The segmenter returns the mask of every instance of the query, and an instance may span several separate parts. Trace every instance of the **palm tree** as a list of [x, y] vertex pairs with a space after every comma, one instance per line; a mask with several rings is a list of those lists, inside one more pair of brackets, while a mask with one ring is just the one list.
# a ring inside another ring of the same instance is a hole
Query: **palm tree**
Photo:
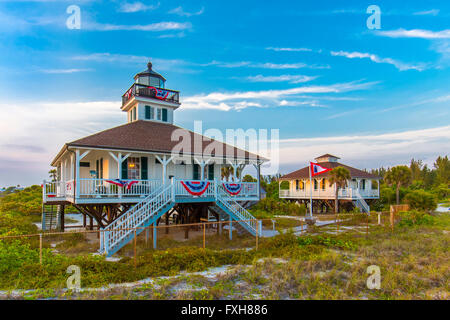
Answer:
[[390, 186], [396, 186], [396, 205], [400, 204], [399, 193], [400, 187], [403, 186], [407, 186], [411, 181], [411, 170], [408, 166], [400, 165], [402, 166], [397, 166], [392, 168], [386, 172], [384, 179], [386, 183]]
[[48, 173], [53, 182], [57, 181], [57, 170], [55, 169], [51, 169]]
[[347, 182], [351, 177], [349, 170], [341, 166], [339, 166], [330, 171], [330, 176], [329, 178], [331, 183], [335, 185], [335, 214], [339, 213], [338, 212], [338, 193], [340, 188], [344, 188], [347, 186]]
[[226, 182], [227, 180], [228, 182], [230, 175], [232, 175], [234, 171], [232, 167], [228, 166], [226, 166], [221, 168], [221, 177], [222, 179], [226, 178]]

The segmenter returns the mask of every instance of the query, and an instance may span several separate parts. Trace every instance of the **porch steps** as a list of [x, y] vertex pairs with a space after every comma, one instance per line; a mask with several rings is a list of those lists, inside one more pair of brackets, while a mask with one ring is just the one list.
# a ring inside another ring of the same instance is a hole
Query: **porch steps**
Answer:
[[166, 186], [162, 186], [131, 208], [112, 223], [103, 229], [100, 240], [100, 253], [105, 254], [108, 258], [115, 253], [131, 241], [135, 235], [135, 228], [140, 228], [136, 230], [136, 236], [141, 233], [144, 229], [154, 223], [163, 215], [172, 208], [175, 204], [173, 197], [173, 185]]
[[365, 213], [370, 214], [370, 207], [365, 200], [361, 196], [358, 191], [356, 194], [358, 198], [355, 200], [353, 202], [356, 207], [360, 209], [360, 211]]
[[[169, 185], [164, 185], [159, 188], [135, 205], [113, 222], [102, 230], [100, 238], [100, 253], [105, 254], [108, 258], [122, 248], [143, 231], [147, 227], [153, 224], [162, 216], [175, 206], [175, 186], [173, 183]], [[233, 224], [238, 233], [248, 232], [254, 236], [260, 231], [261, 225], [248, 211], [226, 193], [223, 187], [216, 187], [215, 204], [209, 208], [219, 214], [220, 217], [227, 216], [231, 219], [238, 222]]]
[[58, 229], [59, 215], [59, 213], [58, 206], [52, 205], [43, 205], [42, 207], [41, 220], [42, 227], [41, 227], [43, 231], [49, 231]]
[[[217, 205], [214, 205], [209, 207], [209, 209], [219, 215], [219, 216], [220, 221], [228, 221], [230, 220], [229, 216], [231, 216]], [[250, 232], [239, 223], [232, 223], [232, 228], [240, 235], [245, 234]], [[229, 225], [224, 223], [223, 226], [225, 227], [229, 227]]]

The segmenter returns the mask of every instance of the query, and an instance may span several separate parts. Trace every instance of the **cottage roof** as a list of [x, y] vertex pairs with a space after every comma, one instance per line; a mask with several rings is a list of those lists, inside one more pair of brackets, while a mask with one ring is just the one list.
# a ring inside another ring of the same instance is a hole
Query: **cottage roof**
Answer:
[[[214, 149], [210, 144], [214, 141], [218, 153], [221, 151], [224, 156], [229, 155], [239, 159], [243, 159], [267, 161], [268, 159], [249, 152], [206, 137], [183, 128], [170, 124], [151, 121], [138, 120], [102, 131], [74, 141], [67, 143], [52, 162], [52, 166], [64, 152], [67, 147], [98, 148], [116, 150], [125, 150], [139, 152], [150, 152], [171, 153], [175, 146], [182, 142], [180, 136], [186, 137], [190, 137], [191, 150], [183, 150], [184, 155], [193, 155], [202, 152], [206, 152], [210, 149]], [[198, 152], [194, 149], [194, 141], [201, 141], [202, 150]], [[174, 139], [171, 138], [175, 130], [179, 130]]]
[[[379, 177], [365, 171], [342, 164], [338, 162], [321, 162], [320, 165], [326, 168], [333, 169], [340, 166], [345, 168], [349, 170], [351, 178], [365, 178], [378, 179]], [[308, 166], [292, 172], [285, 175], [280, 178], [280, 180], [305, 179], [309, 179], [309, 168]], [[330, 171], [324, 173], [317, 176], [318, 177], [328, 177], [330, 172]], [[322, 156], [317, 158], [324, 157]]]

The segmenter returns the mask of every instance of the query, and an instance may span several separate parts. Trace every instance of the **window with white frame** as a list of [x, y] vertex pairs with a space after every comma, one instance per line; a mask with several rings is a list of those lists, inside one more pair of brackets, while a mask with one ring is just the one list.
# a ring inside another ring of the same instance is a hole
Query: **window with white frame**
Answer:
[[127, 163], [128, 179], [140, 179], [140, 168], [141, 170], [140, 158], [138, 157], [129, 157]]

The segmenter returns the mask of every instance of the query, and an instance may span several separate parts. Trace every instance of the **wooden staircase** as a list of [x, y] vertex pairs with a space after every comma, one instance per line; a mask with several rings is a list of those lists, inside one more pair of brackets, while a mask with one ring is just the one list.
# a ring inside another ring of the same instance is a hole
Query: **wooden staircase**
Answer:
[[[134, 206], [109, 225], [102, 230], [100, 238], [100, 253], [104, 254], [109, 257], [118, 251], [143, 231], [147, 227], [155, 223], [164, 214], [174, 207], [175, 203], [175, 184], [163, 185]], [[215, 204], [209, 208], [216, 212], [221, 217], [229, 217], [230, 220], [237, 221], [233, 224], [233, 228], [239, 233], [249, 233], [255, 236], [261, 232], [261, 224], [244, 208], [226, 193], [222, 186], [216, 187], [215, 198]]]
[[50, 231], [59, 229], [59, 224], [60, 218], [58, 208], [58, 206], [54, 205], [43, 205], [42, 208], [41, 221], [42, 227], [41, 227], [43, 231]]
[[175, 205], [174, 196], [174, 184], [170, 185], [163, 185], [141, 201], [131, 208], [117, 219], [102, 230], [100, 238], [100, 253], [105, 254], [109, 257], [118, 251], [138, 235], [147, 227], [154, 223], [164, 214], [171, 209]]

